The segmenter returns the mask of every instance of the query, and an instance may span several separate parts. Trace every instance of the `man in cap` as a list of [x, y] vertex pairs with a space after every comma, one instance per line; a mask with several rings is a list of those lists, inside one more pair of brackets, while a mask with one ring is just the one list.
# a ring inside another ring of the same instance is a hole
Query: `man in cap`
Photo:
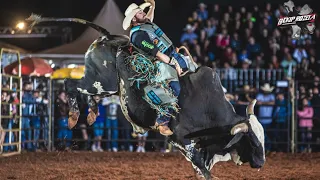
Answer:
[[[176, 50], [171, 41], [157, 25], [153, 23], [155, 6], [155, 0], [146, 0], [146, 3], [144, 3], [139, 6], [137, 4], [133, 3], [126, 9], [125, 14], [125, 18], [123, 22], [123, 29], [126, 30], [130, 28], [130, 41], [133, 46], [141, 50], [145, 53], [150, 56], [155, 57], [160, 61], [164, 63], [169, 64], [168, 68], [173, 68], [174, 66], [179, 75], [187, 71], [187, 65], [183, 58], [176, 52]], [[160, 133], [166, 136], [174, 134], [168, 127], [169, 118], [165, 116], [161, 116], [157, 118], [156, 125], [159, 129]], [[169, 83], [169, 85], [174, 93], [174, 95], [178, 97], [180, 93], [180, 85], [177, 78]], [[143, 11], [147, 7], [149, 7], [149, 10], [147, 14]]]

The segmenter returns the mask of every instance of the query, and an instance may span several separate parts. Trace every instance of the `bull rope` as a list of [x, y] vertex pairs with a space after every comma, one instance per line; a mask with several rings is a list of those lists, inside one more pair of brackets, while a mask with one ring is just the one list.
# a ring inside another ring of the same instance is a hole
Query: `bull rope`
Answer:
[[178, 99], [174, 95], [172, 90], [169, 86], [169, 83], [166, 81], [161, 81], [158, 79], [159, 75], [158, 69], [159, 63], [155, 62], [156, 61], [150, 58], [149, 58], [141, 53], [134, 51], [131, 56], [126, 57], [126, 61], [128, 65], [132, 67], [131, 69], [136, 72], [136, 75], [131, 78], [127, 80], [132, 81], [131, 86], [135, 82], [136, 82], [136, 86], [139, 90], [140, 88], [140, 82], [147, 82], [147, 84], [153, 87], [160, 87], [164, 89], [175, 101], [173, 103], [161, 105], [157, 105], [152, 102], [149, 98], [142, 97], [151, 107], [152, 108], [156, 110], [158, 115], [163, 115], [169, 117], [175, 118], [175, 117], [171, 111], [170, 113], [170, 109], [172, 109], [175, 113], [179, 113]]

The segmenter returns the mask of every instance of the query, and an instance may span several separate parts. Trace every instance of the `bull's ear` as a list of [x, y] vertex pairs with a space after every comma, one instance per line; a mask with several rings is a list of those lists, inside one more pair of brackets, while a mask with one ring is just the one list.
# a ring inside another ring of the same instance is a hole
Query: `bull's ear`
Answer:
[[247, 124], [245, 123], [241, 123], [236, 125], [231, 129], [231, 135], [235, 135], [242, 132], [248, 132], [248, 128], [249, 128]]

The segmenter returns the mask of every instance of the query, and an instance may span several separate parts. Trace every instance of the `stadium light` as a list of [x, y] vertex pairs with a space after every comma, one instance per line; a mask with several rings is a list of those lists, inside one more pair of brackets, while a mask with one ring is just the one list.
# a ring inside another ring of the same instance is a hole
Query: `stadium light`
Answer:
[[23, 22], [19, 22], [16, 26], [16, 28], [20, 29], [18, 30], [23, 30], [25, 27], [25, 23]]

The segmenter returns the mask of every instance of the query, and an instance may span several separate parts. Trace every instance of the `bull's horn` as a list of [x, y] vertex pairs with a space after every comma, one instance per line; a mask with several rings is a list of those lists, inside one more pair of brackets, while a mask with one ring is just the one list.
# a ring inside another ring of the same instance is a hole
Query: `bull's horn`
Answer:
[[248, 132], [248, 125], [245, 123], [241, 123], [239, 124], [234, 126], [231, 130], [231, 135], [236, 135], [238, 133], [244, 132]]
[[254, 115], [254, 107], [257, 101], [255, 98], [254, 100], [252, 100], [249, 104], [246, 109], [246, 112], [247, 116], [250, 115]]

